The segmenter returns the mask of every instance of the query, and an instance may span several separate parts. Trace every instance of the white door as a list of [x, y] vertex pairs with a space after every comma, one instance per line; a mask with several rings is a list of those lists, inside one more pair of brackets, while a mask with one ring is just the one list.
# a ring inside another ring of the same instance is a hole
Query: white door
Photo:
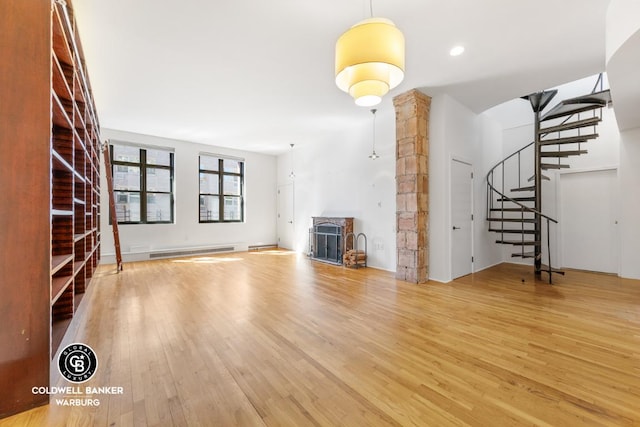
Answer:
[[560, 174], [560, 205], [561, 209], [560, 226], [562, 253], [562, 263], [564, 267], [585, 270], [609, 273], [618, 273], [618, 238], [616, 217], [617, 213], [617, 171], [613, 169], [571, 173]]
[[294, 223], [294, 200], [293, 183], [289, 184], [278, 186], [278, 192], [277, 196], [278, 200], [277, 226], [278, 240], [278, 246], [282, 248], [293, 249]]
[[472, 273], [472, 233], [473, 229], [472, 204], [472, 190], [473, 186], [472, 165], [456, 160], [452, 160], [451, 169], [451, 226], [452, 258], [452, 277], [453, 279]]

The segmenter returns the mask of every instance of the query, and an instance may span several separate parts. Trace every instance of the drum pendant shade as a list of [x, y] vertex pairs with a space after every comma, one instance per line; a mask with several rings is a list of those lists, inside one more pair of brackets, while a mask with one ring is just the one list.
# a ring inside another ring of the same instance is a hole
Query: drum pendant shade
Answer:
[[400, 84], [404, 77], [405, 59], [405, 49], [404, 36], [391, 20], [381, 18], [369, 18], [358, 23], [345, 32], [337, 41], [335, 55], [335, 67], [336, 83], [339, 88], [354, 97], [356, 104], [363, 106], [372, 106], [378, 104], [386, 93]]

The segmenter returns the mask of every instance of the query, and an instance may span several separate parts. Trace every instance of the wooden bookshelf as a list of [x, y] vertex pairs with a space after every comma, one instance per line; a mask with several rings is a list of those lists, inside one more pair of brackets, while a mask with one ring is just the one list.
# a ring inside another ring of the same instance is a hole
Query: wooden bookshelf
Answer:
[[0, 47], [0, 188], [4, 201], [0, 206], [0, 246], [3, 252], [0, 262], [2, 288], [0, 342], [0, 418], [47, 403], [49, 396], [33, 394], [30, 389], [50, 385], [50, 360], [54, 357], [99, 262], [100, 250], [99, 216], [100, 212], [100, 148], [99, 125], [71, 1], [37, 0], [1, 0], [0, 5], [0, 25], [3, 29], [3, 42]]
[[[64, 272], [71, 276], [71, 280], [65, 282], [63, 289], [57, 292], [61, 295], [52, 301], [51, 320], [52, 328], [57, 330], [51, 345], [51, 358], [55, 355], [59, 342], [58, 336], [63, 336], [67, 318], [72, 317], [82, 294], [87, 288], [98, 261], [93, 259], [99, 240], [90, 238], [94, 225], [94, 202], [99, 203], [99, 181], [94, 176], [99, 177], [99, 162], [94, 153], [99, 152], [99, 126], [84, 64], [84, 58], [75, 24], [71, 3], [67, 0], [66, 5], [54, 1], [51, 23], [52, 27], [52, 90], [53, 120], [52, 157], [63, 167], [58, 180], [54, 169], [52, 188], [52, 200], [59, 199], [59, 203], [53, 205], [58, 209], [73, 212], [62, 225], [52, 220], [53, 238], [51, 244], [52, 256], [71, 250], [72, 258], [70, 265], [64, 267]], [[52, 270], [52, 296], [54, 291], [53, 284], [62, 282]]]

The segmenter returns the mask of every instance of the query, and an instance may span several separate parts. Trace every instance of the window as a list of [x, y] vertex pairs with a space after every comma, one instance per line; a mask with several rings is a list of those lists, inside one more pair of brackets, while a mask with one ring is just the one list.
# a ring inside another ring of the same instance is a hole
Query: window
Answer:
[[213, 155], [201, 154], [199, 160], [200, 193], [199, 198], [199, 222], [240, 222], [244, 220], [244, 199], [243, 195], [244, 181], [244, 164], [242, 160], [218, 157]]
[[116, 214], [117, 220], [119, 224], [168, 223], [174, 223], [174, 199], [173, 190], [174, 168], [174, 153], [168, 150], [152, 148], [143, 148], [126, 145], [111, 145], [111, 156]]

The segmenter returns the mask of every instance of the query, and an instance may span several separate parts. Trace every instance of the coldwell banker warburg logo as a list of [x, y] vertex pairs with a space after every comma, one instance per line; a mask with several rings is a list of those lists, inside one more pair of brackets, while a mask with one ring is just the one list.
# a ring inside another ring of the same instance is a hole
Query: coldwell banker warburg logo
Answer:
[[[96, 396], [107, 395], [124, 395], [124, 388], [120, 386], [100, 386], [96, 387], [90, 386], [81, 387], [76, 385], [70, 386], [56, 386], [52, 387], [36, 386], [32, 388], [32, 394], [47, 394], [53, 398], [52, 402], [60, 406], [93, 407], [100, 406], [100, 400]], [[61, 351], [58, 357], [58, 368], [60, 373], [67, 381], [78, 384], [86, 382], [92, 378], [98, 369], [98, 358], [93, 349], [84, 343], [75, 343], [67, 346]]]
[[89, 380], [96, 372], [98, 365], [98, 360], [96, 355], [92, 348], [85, 344], [79, 343], [75, 343], [67, 346], [60, 352], [58, 360], [58, 366], [60, 374], [69, 381], [75, 383], [83, 383]]

